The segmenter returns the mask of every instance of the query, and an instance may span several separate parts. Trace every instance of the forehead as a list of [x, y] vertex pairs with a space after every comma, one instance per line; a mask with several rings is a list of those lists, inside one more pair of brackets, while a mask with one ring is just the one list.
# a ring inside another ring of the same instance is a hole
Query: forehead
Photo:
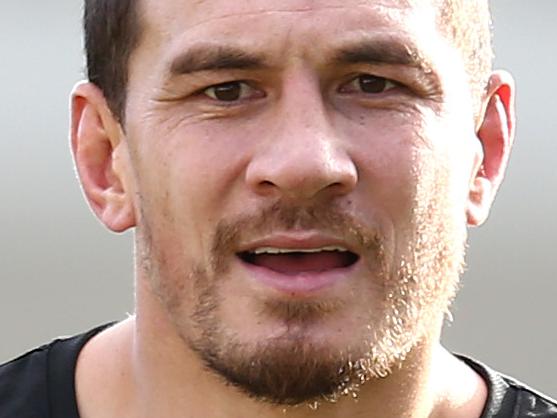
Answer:
[[431, 36], [432, 32], [436, 35], [436, 11], [430, 0], [234, 0], [142, 0], [142, 12], [145, 38], [153, 45], [174, 43], [176, 48], [183, 48], [189, 43], [201, 41], [230, 41], [260, 44], [269, 50], [272, 46], [291, 47], [294, 42], [302, 40], [304, 48], [319, 49], [331, 45], [331, 41], [361, 34], [383, 34], [393, 37], [408, 38], [408, 42], [416, 41], [417, 36]]
[[351, 10], [373, 9], [377, 12], [382, 10], [386, 12], [403, 11], [422, 6], [430, 2], [426, 0], [295, 0], [238, 0], [234, 1], [226, 0], [141, 0], [143, 10], [153, 21], [157, 20], [166, 22], [186, 19], [191, 24], [207, 22], [214, 19], [220, 19], [228, 17], [240, 17], [246, 18], [274, 14], [311, 14], [327, 11], [333, 12], [335, 11], [344, 13]]

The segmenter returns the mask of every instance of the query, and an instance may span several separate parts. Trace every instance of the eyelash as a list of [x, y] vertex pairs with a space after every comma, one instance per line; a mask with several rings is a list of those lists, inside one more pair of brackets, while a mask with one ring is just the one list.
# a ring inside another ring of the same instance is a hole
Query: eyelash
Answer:
[[[199, 93], [209, 98], [209, 99], [222, 105], [234, 105], [247, 100], [263, 98], [267, 95], [263, 91], [258, 89], [245, 80], [236, 80], [227, 82], [216, 84], [203, 89]], [[381, 95], [389, 91], [401, 86], [401, 84], [387, 78], [365, 73], [361, 73], [352, 77], [349, 81], [341, 85], [338, 90], [339, 93], [344, 94], [357, 93], [372, 96]], [[224, 89], [219, 93], [232, 93], [232, 97], [229, 101], [221, 97], [219, 100], [217, 89]], [[364, 91], [364, 84], [367, 80], [369, 87], [380, 87], [375, 91]], [[379, 85], [375, 86], [369, 84], [370, 80], [373, 84], [379, 82]], [[234, 100], [235, 92], [239, 97]]]
[[[391, 90], [401, 87], [400, 83], [384, 77], [378, 76], [371, 74], [363, 73], [351, 78], [348, 82], [341, 85], [338, 91], [343, 94], [356, 93], [372, 96], [385, 94]], [[376, 87], [375, 91], [364, 91], [364, 84], [367, 80], [368, 84], [367, 87]], [[374, 86], [370, 81], [373, 83], [379, 83]]]
[[[262, 98], [266, 96], [264, 92], [254, 87], [246, 81], [242, 80], [237, 81], [233, 81], [216, 84], [202, 90], [201, 93], [208, 97], [212, 100], [224, 104], [232, 104], [251, 99], [251, 98], [240, 97], [237, 99], [228, 100], [216, 97], [218, 94], [217, 89], [221, 88], [222, 89], [221, 93], [230, 93], [230, 88], [239, 87], [239, 90], [235, 92], [240, 96], [255, 95], [255, 98]], [[232, 94], [234, 97], [234, 90]]]

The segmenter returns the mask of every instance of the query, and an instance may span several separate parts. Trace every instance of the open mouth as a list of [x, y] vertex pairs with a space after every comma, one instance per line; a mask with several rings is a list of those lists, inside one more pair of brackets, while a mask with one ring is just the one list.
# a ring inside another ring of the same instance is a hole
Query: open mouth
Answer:
[[270, 247], [265, 247], [257, 248], [251, 251], [242, 252], [238, 254], [239, 258], [246, 263], [271, 270], [286, 275], [295, 275], [303, 273], [316, 273], [339, 269], [347, 268], [355, 264], [359, 260], [359, 256], [343, 247], [335, 246], [306, 249], [294, 249]]

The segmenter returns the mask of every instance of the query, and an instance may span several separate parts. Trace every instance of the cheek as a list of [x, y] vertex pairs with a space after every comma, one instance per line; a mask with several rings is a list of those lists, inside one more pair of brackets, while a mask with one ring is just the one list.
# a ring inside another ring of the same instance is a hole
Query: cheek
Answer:
[[390, 216], [406, 218], [412, 209], [418, 181], [417, 169], [420, 162], [420, 153], [422, 149], [429, 149], [430, 145], [426, 125], [416, 114], [410, 115], [390, 111], [388, 114], [381, 113], [375, 117], [362, 118], [362, 123], [348, 125], [344, 132], [349, 151], [358, 168], [360, 189], [364, 191], [368, 199], [372, 199], [371, 205], [382, 207]]
[[216, 224], [220, 219], [240, 181], [244, 163], [242, 144], [231, 131], [218, 133], [213, 129], [210, 136], [208, 130], [199, 125], [170, 129], [165, 125], [154, 128], [145, 122], [140, 129], [128, 131], [133, 141], [132, 158], [135, 171], [138, 194], [136, 204], [141, 210], [140, 223], [146, 224], [164, 245], [177, 255], [184, 252], [201, 257], [210, 242]]
[[455, 216], [465, 216], [465, 210], [470, 192], [470, 188], [474, 180], [478, 155], [481, 155], [481, 144], [475, 133], [473, 119], [465, 117], [459, 113], [454, 112], [450, 114], [446, 114], [436, 122], [432, 131], [432, 137], [436, 138], [434, 145], [436, 151], [432, 158], [438, 168], [437, 171], [446, 177], [446, 200], [455, 212]]
[[419, 208], [425, 208], [433, 202], [442, 202], [446, 216], [459, 223], [464, 220], [466, 198], [468, 193], [469, 171], [466, 161], [470, 159], [470, 148], [467, 141], [475, 138], [460, 121], [449, 121], [433, 112], [411, 110], [407, 112], [393, 112], [375, 117], [362, 118], [361, 124], [350, 124], [345, 127], [344, 134], [350, 146], [350, 154], [358, 166], [360, 199], [363, 214], [370, 211], [376, 213], [395, 242], [401, 242], [412, 237], [416, 213]]

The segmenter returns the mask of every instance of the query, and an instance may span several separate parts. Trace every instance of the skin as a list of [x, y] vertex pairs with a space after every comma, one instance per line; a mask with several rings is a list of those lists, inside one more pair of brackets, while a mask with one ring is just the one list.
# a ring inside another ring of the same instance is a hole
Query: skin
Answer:
[[[486, 386], [476, 374], [438, 346], [442, 322], [458, 280], [467, 226], [477, 226], [485, 220], [507, 164], [514, 128], [512, 79], [504, 72], [493, 73], [477, 111], [461, 56], [434, 25], [434, 10], [428, 1], [284, 1], [226, 1], [144, 0], [145, 30], [142, 42], [132, 54], [125, 127], [117, 123], [98, 88], [86, 82], [77, 85], [72, 96], [72, 147], [83, 188], [94, 212], [109, 229], [119, 232], [136, 227], [136, 315], [94, 338], [80, 354], [76, 378], [78, 401], [82, 417], [244, 417], [261, 416], [442, 417], [479, 416], [486, 399]], [[385, 379], [373, 378], [360, 389], [358, 403], [344, 398], [313, 411], [304, 406], [285, 408], [250, 398], [207, 369], [191, 345], [203, 338], [194, 319], [205, 283], [213, 283], [220, 303], [214, 316], [224, 331], [218, 343], [235, 339], [252, 354], [257, 343], [297, 336], [312, 346], [340, 352], [348, 346], [360, 347], [363, 334], [372, 339], [369, 328], [379, 328], [389, 311], [388, 294], [400, 290], [405, 272], [401, 265], [413, 256], [407, 245], [427, 224], [426, 236], [443, 236], [436, 245], [449, 256], [431, 262], [426, 275], [439, 275], [407, 288], [416, 300], [417, 312], [401, 342], [401, 363], [390, 364], [391, 374]], [[286, 292], [261, 284], [234, 254], [278, 234], [291, 241], [316, 235], [326, 240], [339, 239], [361, 256], [358, 264], [335, 283], [317, 292]], [[238, 239], [222, 250], [218, 272], [214, 271], [211, 248], [218, 224], [259, 214], [278, 202], [288, 208], [334, 207], [363, 229], [381, 236], [381, 250], [368, 250], [351, 235], [318, 221], [291, 231], [271, 216], [269, 229], [247, 223]], [[210, 49], [201, 40], [234, 45], [249, 54], [266, 54], [264, 68], [212, 70], [179, 75], [169, 74], [171, 63], [185, 51]], [[408, 65], [363, 62], [342, 64], [332, 58], [345, 45], [371, 35], [399, 45], [410, 45], [418, 51], [425, 71]], [[261, 311], [269, 302], [284, 303], [321, 302], [334, 307], [319, 320], [286, 320], [283, 314]], [[210, 87], [235, 80], [245, 81], [242, 99], [226, 106], [216, 100]], [[371, 74], [394, 81], [380, 93], [363, 93], [355, 81], [360, 74]]]

